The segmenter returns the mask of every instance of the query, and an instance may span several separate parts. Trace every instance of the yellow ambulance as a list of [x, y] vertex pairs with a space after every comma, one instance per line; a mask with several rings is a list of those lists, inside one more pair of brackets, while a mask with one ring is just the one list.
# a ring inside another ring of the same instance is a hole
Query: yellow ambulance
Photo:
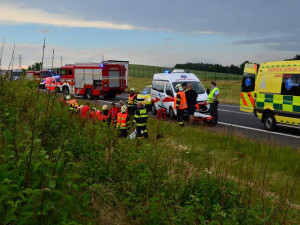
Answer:
[[[266, 129], [271, 131], [275, 129], [277, 125], [291, 126], [296, 127], [300, 127], [300, 60], [297, 61], [289, 61], [267, 62], [261, 64], [256, 75], [250, 77], [247, 73], [244, 74], [241, 92], [241, 111], [246, 111], [250, 112], [254, 102], [253, 112], [263, 122]], [[254, 88], [254, 92], [250, 91], [253, 89], [253, 80], [255, 83]], [[254, 99], [250, 99], [248, 93], [250, 93]], [[245, 67], [245, 71], [247, 71], [248, 67]], [[246, 102], [249, 108], [246, 108]], [[252, 105], [249, 106], [249, 101]]]

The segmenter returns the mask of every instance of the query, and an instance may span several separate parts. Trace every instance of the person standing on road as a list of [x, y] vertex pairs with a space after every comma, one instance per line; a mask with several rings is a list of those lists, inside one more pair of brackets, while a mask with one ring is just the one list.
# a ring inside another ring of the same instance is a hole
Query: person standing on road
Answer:
[[[146, 123], [147, 125], [148, 113], [148, 112], [146, 108], [144, 108], [142, 103], [137, 103], [137, 109], [134, 116], [134, 122], [136, 126], [137, 136], [138, 137], [140, 137], [145, 136], [143, 137], [148, 138], [148, 133]], [[142, 133], [143, 131], [143, 135]]]
[[125, 105], [121, 107], [121, 113], [120, 111], [117, 115], [117, 119], [116, 128], [120, 131], [119, 136], [121, 138], [126, 138], [129, 130], [130, 130], [130, 122], [129, 117], [127, 113], [127, 108]]
[[127, 103], [128, 111], [130, 117], [133, 118], [133, 117], [135, 113], [137, 101], [137, 94], [135, 93], [135, 89], [133, 88], [131, 88], [129, 94]]
[[215, 82], [213, 80], [211, 83], [211, 91], [208, 97], [207, 103], [211, 104], [210, 105], [210, 114], [213, 118], [213, 123], [216, 125], [218, 122], [218, 106], [219, 102], [218, 99], [220, 91], [219, 90], [217, 87]]
[[188, 89], [187, 88], [187, 83], [186, 82], [182, 84], [182, 88], [185, 93]]
[[117, 117], [118, 112], [119, 114], [119, 108], [114, 104], [116, 103], [112, 102], [111, 107], [108, 114], [109, 114], [109, 123], [112, 122], [113, 127], [116, 123]]
[[189, 119], [189, 123], [192, 124], [193, 124], [194, 119], [194, 115], [196, 108], [198, 94], [197, 93], [193, 88], [192, 84], [190, 83], [187, 85], [188, 89], [185, 93], [186, 94], [186, 98], [188, 109], [187, 108]]
[[175, 88], [177, 91], [176, 98], [175, 96], [174, 103], [174, 109], [177, 110], [177, 117], [178, 123], [180, 126], [184, 126], [184, 110], [188, 108], [187, 107], [186, 96], [181, 84], [177, 84]]

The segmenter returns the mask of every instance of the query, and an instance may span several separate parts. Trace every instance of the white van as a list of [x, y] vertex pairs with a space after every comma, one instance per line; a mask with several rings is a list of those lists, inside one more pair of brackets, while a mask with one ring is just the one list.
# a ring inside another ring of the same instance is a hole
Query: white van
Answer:
[[152, 113], [155, 115], [158, 109], [165, 108], [170, 117], [174, 118], [177, 114], [176, 110], [173, 110], [175, 96], [176, 96], [175, 86], [178, 84], [190, 83], [193, 85], [193, 89], [198, 93], [197, 104], [199, 105], [200, 111], [204, 113], [209, 111], [209, 104], [206, 103], [208, 96], [206, 92], [204, 87], [196, 75], [186, 72], [183, 70], [173, 70], [173, 72], [167, 71], [164, 73], [160, 73], [154, 74], [152, 85], [151, 95], [152, 99]]

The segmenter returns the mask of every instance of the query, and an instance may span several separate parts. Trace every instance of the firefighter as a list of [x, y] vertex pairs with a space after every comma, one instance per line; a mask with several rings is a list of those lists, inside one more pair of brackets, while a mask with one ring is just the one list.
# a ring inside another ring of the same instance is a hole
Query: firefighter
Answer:
[[71, 110], [73, 113], [77, 113], [78, 111], [78, 107], [79, 107], [78, 103], [76, 99], [71, 97], [69, 94], [66, 98], [69, 105], [70, 112]]
[[103, 105], [102, 110], [102, 114], [106, 116], [107, 118], [109, 115], [109, 110], [107, 105]]
[[138, 103], [137, 105], [137, 109], [134, 116], [134, 122], [136, 126], [137, 136], [138, 137], [140, 137], [145, 136], [143, 137], [148, 138], [148, 133], [146, 124], [147, 122], [148, 117], [148, 113], [147, 109], [145, 109], [142, 103]]
[[218, 122], [218, 106], [219, 102], [218, 100], [219, 94], [219, 90], [216, 86], [216, 84], [213, 80], [211, 83], [211, 90], [208, 97], [207, 103], [211, 104], [210, 105], [210, 114], [213, 118], [213, 124], [215, 124], [215, 126]]
[[119, 112], [119, 108], [114, 104], [116, 103], [112, 102], [111, 107], [109, 110], [109, 122], [111, 122], [113, 126], [116, 124], [117, 115]]
[[127, 113], [127, 108], [126, 106], [122, 106], [121, 109], [121, 113], [120, 111], [117, 115], [117, 121], [116, 126], [119, 131], [120, 131], [119, 136], [119, 137], [124, 138], [126, 138], [130, 129], [130, 122], [129, 117]]
[[177, 117], [178, 123], [180, 126], [184, 126], [184, 110], [187, 109], [187, 105], [185, 93], [183, 89], [181, 84], [177, 84], [175, 88], [177, 92], [176, 96], [174, 100], [174, 109], [177, 110]]
[[133, 88], [131, 88], [129, 94], [127, 102], [128, 112], [131, 119], [134, 115], [136, 109], [137, 99], [137, 94], [135, 93], [135, 89]]
[[92, 108], [91, 111], [90, 115], [88, 116], [93, 119], [97, 116], [96, 115], [97, 109], [96, 108]]

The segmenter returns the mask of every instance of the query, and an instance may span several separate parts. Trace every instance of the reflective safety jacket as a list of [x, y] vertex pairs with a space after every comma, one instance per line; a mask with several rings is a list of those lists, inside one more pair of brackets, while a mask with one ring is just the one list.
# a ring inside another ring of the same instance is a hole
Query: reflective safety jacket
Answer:
[[178, 92], [174, 100], [174, 106], [173, 108], [177, 110], [180, 110], [188, 108], [187, 105], [185, 92], [181, 91], [179, 92]]
[[137, 126], [146, 126], [147, 118], [148, 120], [148, 113], [147, 109], [143, 108], [139, 109], [137, 109], [134, 116], [134, 122], [136, 125]]
[[71, 99], [73, 100], [69, 100], [68, 102], [71, 107], [76, 107], [77, 108], [79, 106], [77, 100], [75, 99]]
[[216, 86], [210, 93], [208, 97], [207, 102], [207, 103], [211, 104], [209, 103], [213, 103], [214, 99], [214, 95], [217, 90], [219, 93], [219, 90]]
[[117, 122], [116, 127], [119, 129], [129, 129], [130, 127], [130, 121], [127, 113], [118, 113], [117, 116]]
[[127, 104], [128, 107], [132, 107], [136, 105], [137, 103], [137, 94], [134, 93], [130, 95], [129, 93]]

